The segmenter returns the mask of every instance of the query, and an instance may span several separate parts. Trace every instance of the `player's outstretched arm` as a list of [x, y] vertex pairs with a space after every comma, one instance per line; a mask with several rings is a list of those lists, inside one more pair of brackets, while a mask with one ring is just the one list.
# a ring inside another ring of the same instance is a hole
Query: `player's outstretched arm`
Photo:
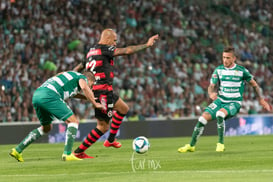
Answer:
[[80, 72], [84, 70], [84, 68], [82, 64], [82, 63], [78, 64], [73, 70], [73, 71]]
[[116, 48], [115, 53], [114, 51], [114, 56], [127, 55], [135, 53], [147, 48], [153, 46], [156, 41], [157, 39], [158, 41], [159, 35], [157, 34], [153, 36], [148, 39], [147, 43], [133, 46], [129, 46], [124, 48]]
[[259, 100], [260, 105], [265, 109], [268, 111], [272, 111], [272, 106], [265, 101], [262, 94], [262, 90], [261, 89], [257, 83], [253, 78], [249, 83], [253, 88], [255, 93], [255, 94]]
[[259, 102], [261, 106], [265, 109], [270, 112], [271, 110], [272, 112], [272, 106], [267, 102], [263, 99], [259, 99]]

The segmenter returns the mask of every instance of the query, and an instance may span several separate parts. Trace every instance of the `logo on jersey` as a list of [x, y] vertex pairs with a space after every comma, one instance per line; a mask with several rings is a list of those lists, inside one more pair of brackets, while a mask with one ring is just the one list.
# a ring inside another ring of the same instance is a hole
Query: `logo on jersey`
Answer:
[[213, 78], [217, 78], [217, 75], [215, 74], [212, 75]]
[[108, 117], [112, 117], [112, 113], [113, 114], [111, 110], [109, 111], [108, 111], [107, 115]]
[[111, 46], [107, 49], [110, 51], [114, 51], [115, 49], [115, 47], [113, 46]]
[[86, 58], [90, 58], [88, 57], [96, 55], [101, 55], [101, 49], [97, 49], [91, 48], [88, 53], [87, 52]]

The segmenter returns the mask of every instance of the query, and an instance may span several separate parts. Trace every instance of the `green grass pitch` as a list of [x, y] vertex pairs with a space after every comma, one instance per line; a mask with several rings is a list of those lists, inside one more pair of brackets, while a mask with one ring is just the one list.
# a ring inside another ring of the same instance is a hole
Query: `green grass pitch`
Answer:
[[[0, 145], [0, 182], [93, 182], [104, 182], [108, 181], [115, 182], [172, 182], [181, 182], [185, 181], [194, 182], [202, 182], [206, 181], [213, 182], [269, 182], [273, 181], [273, 135], [265, 136], [252, 136], [226, 137], [225, 140], [226, 151], [222, 153], [215, 152], [217, 136], [202, 136], [199, 140], [196, 148], [196, 152], [182, 154], [177, 152], [177, 148], [190, 141], [190, 137], [170, 138], [149, 138], [151, 145], [150, 150], [144, 154], [137, 154], [132, 151], [132, 139], [128, 140], [120, 140], [123, 145], [121, 149], [109, 148], [105, 148], [102, 142], [98, 142], [87, 151], [88, 155], [93, 155], [96, 159], [88, 159], [81, 161], [75, 161], [65, 162], [61, 161], [61, 156], [64, 144], [32, 144], [24, 151], [23, 155], [25, 162], [20, 163], [8, 155], [9, 150], [16, 145]], [[74, 146], [78, 146], [78, 141]]]

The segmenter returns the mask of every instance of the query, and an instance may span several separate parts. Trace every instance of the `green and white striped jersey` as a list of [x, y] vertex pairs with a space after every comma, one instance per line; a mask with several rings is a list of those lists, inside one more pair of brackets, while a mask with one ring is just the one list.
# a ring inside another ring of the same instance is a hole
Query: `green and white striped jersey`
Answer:
[[69, 72], [64, 72], [55, 76], [50, 78], [41, 85], [40, 87], [46, 87], [54, 91], [64, 100], [65, 100], [74, 96], [80, 92], [81, 90], [81, 89], [79, 85], [79, 80], [82, 79], [86, 80], [87, 84], [88, 82], [87, 77], [80, 73], [72, 71], [67, 71]]
[[243, 99], [244, 88], [245, 86], [245, 81], [249, 82], [253, 77], [245, 67], [235, 64], [236, 65], [232, 68], [225, 68], [224, 65], [221, 65], [216, 68], [213, 73], [210, 81], [211, 83], [216, 84], [219, 82], [218, 98], [223, 102], [236, 102], [240, 104]]

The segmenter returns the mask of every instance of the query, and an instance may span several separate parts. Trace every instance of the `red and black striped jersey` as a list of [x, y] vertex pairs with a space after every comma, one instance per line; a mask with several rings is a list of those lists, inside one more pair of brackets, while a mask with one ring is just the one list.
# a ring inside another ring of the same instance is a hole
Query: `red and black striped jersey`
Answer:
[[114, 52], [116, 48], [117, 47], [106, 45], [98, 44], [93, 47], [90, 48], [88, 54], [87, 52], [86, 58], [82, 63], [86, 70], [92, 71], [95, 76], [96, 81], [94, 85], [93, 86], [93, 90], [112, 90], [113, 81], [114, 75], [113, 70], [114, 62], [113, 57], [114, 59]]

